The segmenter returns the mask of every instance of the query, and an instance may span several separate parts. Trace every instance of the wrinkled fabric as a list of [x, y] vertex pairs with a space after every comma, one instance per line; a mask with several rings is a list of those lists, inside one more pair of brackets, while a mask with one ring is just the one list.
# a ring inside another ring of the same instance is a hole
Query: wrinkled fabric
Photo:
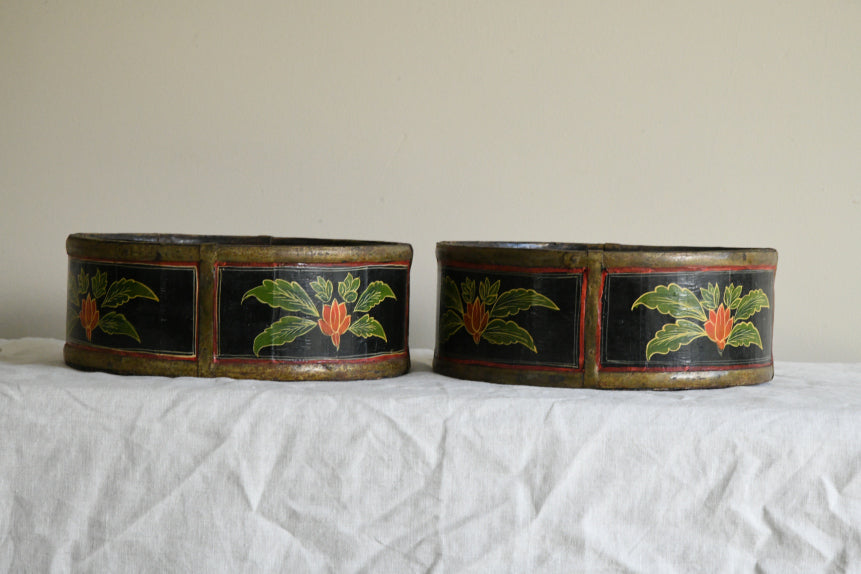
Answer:
[[21, 572], [576, 572], [861, 572], [861, 364], [777, 363], [774, 381], [753, 387], [672, 392], [547, 389], [456, 380], [431, 373], [431, 351], [413, 351], [413, 372], [399, 378], [352, 382], [278, 382], [219, 379], [143, 377], [80, 372], [62, 364], [62, 341], [43, 339], [0, 340], [0, 571]]

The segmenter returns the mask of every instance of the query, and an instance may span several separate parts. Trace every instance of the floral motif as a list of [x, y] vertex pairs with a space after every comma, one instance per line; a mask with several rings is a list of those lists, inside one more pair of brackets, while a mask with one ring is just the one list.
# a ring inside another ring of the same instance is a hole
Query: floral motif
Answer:
[[[68, 302], [74, 308], [80, 307], [76, 312], [69, 314], [70, 321], [77, 319], [84, 331], [88, 342], [92, 342], [93, 334], [97, 329], [108, 335], [125, 335], [140, 343], [140, 336], [133, 325], [124, 314], [114, 311], [102, 312], [107, 309], [115, 309], [125, 304], [132, 299], [139, 298], [149, 299], [158, 302], [158, 297], [148, 286], [136, 280], [125, 278], [121, 278], [108, 285], [107, 273], [97, 268], [93, 275], [86, 273], [82, 267], [77, 276], [69, 276], [69, 286]], [[70, 334], [76, 324], [69, 323], [68, 327]]]
[[536, 306], [556, 310], [560, 310], [552, 300], [532, 289], [517, 288], [500, 293], [501, 280], [491, 283], [487, 276], [478, 286], [472, 278], [467, 277], [459, 286], [450, 276], [444, 276], [443, 281], [442, 301], [444, 310], [439, 322], [440, 327], [439, 336], [441, 341], [446, 341], [463, 328], [477, 345], [482, 339], [493, 345], [521, 344], [537, 354], [538, 350], [530, 333], [515, 322], [504, 318]]
[[478, 344], [484, 331], [487, 327], [490, 315], [485, 308], [485, 304], [481, 302], [477, 296], [473, 303], [467, 303], [463, 317], [464, 327], [468, 333], [472, 336], [475, 343]]
[[[348, 273], [338, 284], [337, 292], [343, 301], [333, 298], [334, 288], [331, 281], [318, 276], [308, 285], [316, 298], [323, 303], [321, 312], [302, 285], [295, 281], [264, 279], [262, 284], [249, 290], [243, 295], [242, 302], [252, 298], [271, 307], [298, 314], [284, 315], [255, 337], [252, 351], [258, 356], [263, 348], [291, 343], [317, 328], [330, 339], [336, 349], [340, 349], [341, 337], [348, 332], [357, 337], [363, 338], [376, 337], [387, 340], [383, 326], [367, 312], [386, 299], [396, 299], [394, 292], [387, 284], [381, 281], [371, 282], [360, 295], [358, 291], [362, 281]], [[352, 310], [348, 312], [346, 304], [352, 304]], [[353, 321], [353, 314], [358, 316]]]
[[707, 288], [700, 288], [700, 299], [692, 291], [677, 284], [658, 285], [654, 290], [643, 294], [632, 304], [632, 310], [642, 306], [670, 316], [678, 320], [674, 323], [666, 323], [646, 345], [646, 356], [649, 361], [653, 355], [673, 352], [701, 337], [706, 337], [716, 344], [718, 352], [722, 355], [726, 347], [747, 347], [754, 345], [762, 349], [762, 343], [759, 331], [753, 323], [745, 320], [769, 305], [769, 299], [762, 289], [751, 290], [741, 297], [742, 286], [731, 283], [724, 288], [722, 299], [719, 285], [709, 283]]
[[732, 331], [733, 321], [729, 309], [725, 308], [723, 304], [720, 304], [717, 310], [709, 310], [709, 319], [703, 326], [708, 338], [717, 344], [719, 351], [723, 351], [725, 347], [727, 339]]
[[81, 308], [79, 312], [79, 318], [82, 326], [85, 330], [86, 336], [88, 341], [91, 341], [93, 331], [97, 326], [99, 322], [99, 312], [97, 308], [96, 302], [88, 293], [86, 299], [81, 299]]
[[346, 304], [343, 302], [338, 304], [337, 300], [333, 300], [332, 305], [323, 305], [322, 317], [318, 322], [320, 330], [326, 335], [330, 336], [332, 341], [336, 348], [339, 348], [341, 335], [347, 332], [351, 322], [351, 318], [346, 311]]

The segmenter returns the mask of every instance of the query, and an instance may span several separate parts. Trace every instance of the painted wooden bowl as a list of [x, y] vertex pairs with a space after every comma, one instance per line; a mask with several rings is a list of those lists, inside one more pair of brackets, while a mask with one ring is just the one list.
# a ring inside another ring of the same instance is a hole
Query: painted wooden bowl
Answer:
[[455, 377], [501, 383], [618, 389], [690, 389], [755, 384], [771, 380], [773, 373], [772, 345], [774, 292], [777, 252], [772, 249], [666, 247], [541, 243], [442, 242], [436, 245], [439, 270], [438, 313], [434, 371]]
[[73, 367], [129, 374], [250, 378], [285, 380], [361, 379], [397, 376], [409, 370], [408, 330], [409, 282], [412, 248], [407, 244], [319, 239], [170, 235], [115, 235], [75, 234], [66, 239], [69, 261], [67, 331], [64, 358]]

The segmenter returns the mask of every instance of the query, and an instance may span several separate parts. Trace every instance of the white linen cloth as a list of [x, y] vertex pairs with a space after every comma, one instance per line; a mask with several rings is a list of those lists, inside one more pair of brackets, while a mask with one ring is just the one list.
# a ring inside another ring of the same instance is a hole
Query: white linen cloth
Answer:
[[134, 377], [76, 371], [62, 364], [62, 341], [43, 339], [0, 340], [0, 571], [19, 572], [688, 572], [861, 572], [861, 364], [778, 363], [773, 382], [751, 387], [677, 392], [550, 389], [455, 380], [430, 372], [431, 351], [413, 351], [413, 371], [404, 377], [371, 381], [290, 383], [224, 379]]

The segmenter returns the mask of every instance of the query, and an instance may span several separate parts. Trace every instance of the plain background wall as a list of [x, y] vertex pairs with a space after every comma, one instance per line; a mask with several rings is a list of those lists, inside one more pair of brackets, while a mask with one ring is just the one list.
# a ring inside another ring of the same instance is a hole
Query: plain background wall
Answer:
[[27, 1], [0, 0], [0, 337], [63, 336], [66, 270], [65, 237], [72, 232], [174, 232], [382, 239], [413, 243], [411, 346], [433, 347], [436, 295], [436, 240], [522, 240], [776, 247], [780, 253], [776, 291], [775, 358], [781, 360], [861, 362], [861, 2], [820, 0], [447, 2], [371, 1]]

